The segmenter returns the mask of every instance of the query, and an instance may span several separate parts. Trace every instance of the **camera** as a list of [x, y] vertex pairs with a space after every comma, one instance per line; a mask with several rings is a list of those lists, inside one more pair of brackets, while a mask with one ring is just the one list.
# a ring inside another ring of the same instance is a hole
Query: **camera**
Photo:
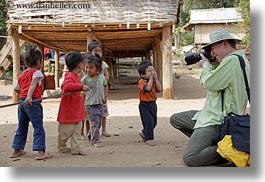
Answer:
[[188, 65], [194, 64], [200, 61], [203, 58], [199, 55], [202, 53], [209, 61], [209, 62], [213, 62], [215, 61], [215, 57], [212, 57], [210, 52], [208, 51], [204, 51], [206, 52], [199, 52], [191, 53], [187, 53], [185, 56], [185, 61], [187, 64]]

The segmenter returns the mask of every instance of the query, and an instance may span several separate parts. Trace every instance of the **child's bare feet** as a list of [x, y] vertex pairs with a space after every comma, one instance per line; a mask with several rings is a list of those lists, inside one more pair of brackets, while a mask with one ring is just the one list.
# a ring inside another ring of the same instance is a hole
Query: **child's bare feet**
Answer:
[[86, 156], [86, 153], [81, 151], [80, 151], [76, 153], [72, 153], [72, 155], [77, 155]]
[[52, 153], [51, 155], [48, 151], [38, 151], [38, 156], [35, 157], [36, 160], [42, 160], [47, 159], [52, 157]]
[[27, 153], [23, 150], [15, 149], [10, 157], [11, 158], [16, 158], [20, 156], [24, 155]]
[[106, 131], [102, 131], [102, 135], [106, 137], [110, 137], [111, 135]]
[[60, 153], [70, 153], [71, 151], [71, 149], [67, 147], [66, 147], [62, 149], [59, 149], [58, 152]]
[[99, 148], [103, 147], [105, 146], [100, 143], [96, 143], [91, 145], [94, 146], [92, 147]]

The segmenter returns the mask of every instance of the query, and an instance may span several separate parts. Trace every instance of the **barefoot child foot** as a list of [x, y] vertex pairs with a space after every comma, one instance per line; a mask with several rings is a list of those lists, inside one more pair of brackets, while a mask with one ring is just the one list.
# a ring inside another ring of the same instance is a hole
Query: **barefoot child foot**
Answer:
[[42, 151], [38, 151], [38, 156], [35, 157], [36, 160], [42, 160], [47, 159], [52, 157], [52, 153], [51, 155], [48, 151], [46, 151], [40, 150]]
[[86, 153], [81, 151], [80, 151], [76, 153], [72, 153], [72, 155], [77, 155], [86, 156]]

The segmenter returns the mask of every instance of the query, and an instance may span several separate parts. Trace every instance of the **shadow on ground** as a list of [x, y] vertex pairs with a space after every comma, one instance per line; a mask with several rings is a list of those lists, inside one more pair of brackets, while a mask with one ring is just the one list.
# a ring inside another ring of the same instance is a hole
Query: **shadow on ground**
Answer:
[[82, 138], [81, 145], [82, 150], [87, 153], [87, 156], [75, 156], [68, 153], [64, 154], [57, 153], [57, 122], [44, 122], [46, 133], [46, 137], [47, 149], [54, 155], [51, 159], [40, 161], [34, 159], [35, 152], [31, 151], [32, 145], [32, 138], [33, 130], [30, 124], [27, 143], [25, 149], [27, 154], [15, 160], [10, 158], [9, 157], [12, 151], [11, 147], [13, 138], [17, 125], [15, 124], [6, 124], [0, 125], [0, 143], [1, 147], [0, 152], [0, 166], [5, 167], [88, 167], [185, 167], [182, 161], [182, 154], [187, 141], [186, 137], [171, 126], [169, 122], [169, 118], [162, 117], [158, 119], [158, 124], [155, 131], [156, 146], [148, 146], [141, 140], [138, 134], [141, 128], [141, 122], [139, 116], [133, 116], [127, 117], [108, 117], [108, 129], [112, 136], [110, 137], [105, 137], [101, 136], [101, 142], [106, 147], [100, 148], [93, 148], [87, 140], [83, 139]]

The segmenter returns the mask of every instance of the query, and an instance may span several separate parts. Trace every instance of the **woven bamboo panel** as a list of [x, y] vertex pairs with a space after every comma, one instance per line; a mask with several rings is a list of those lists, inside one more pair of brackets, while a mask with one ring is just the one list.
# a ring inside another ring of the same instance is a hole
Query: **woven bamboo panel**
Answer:
[[147, 0], [143, 1], [137, 0], [127, 0], [129, 1], [121, 0], [72, 0], [68, 1], [56, 0], [14, 0], [9, 2], [8, 7], [8, 23], [38, 23], [49, 24], [66, 22], [67, 23], [103, 23], [110, 22], [108, 23], [125, 22], [137, 23], [148, 22], [171, 22], [176, 21], [177, 8], [176, 8], [178, 0]]

